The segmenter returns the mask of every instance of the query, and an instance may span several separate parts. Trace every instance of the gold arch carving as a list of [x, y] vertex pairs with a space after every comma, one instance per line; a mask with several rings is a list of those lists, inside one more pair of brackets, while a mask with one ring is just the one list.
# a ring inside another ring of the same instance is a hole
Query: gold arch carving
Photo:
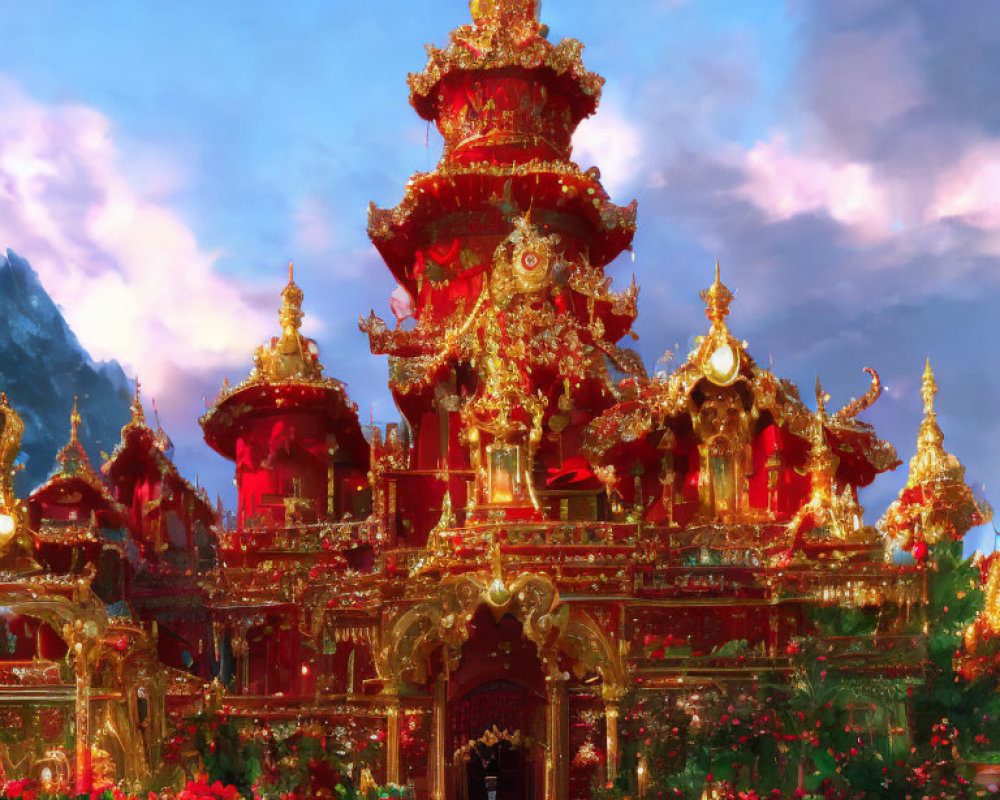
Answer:
[[405, 682], [423, 683], [427, 680], [429, 658], [442, 647], [448, 648], [451, 663], [458, 663], [463, 645], [470, 636], [469, 625], [475, 613], [483, 606], [489, 608], [496, 620], [509, 615], [521, 622], [524, 636], [535, 645], [549, 678], [564, 679], [559, 666], [559, 655], [564, 654], [572, 661], [574, 674], [579, 679], [592, 674], [599, 675], [603, 681], [602, 693], [618, 696], [624, 691], [626, 677], [620, 648], [589, 613], [562, 602], [556, 586], [546, 574], [522, 573], [508, 584], [495, 571], [493, 576], [479, 573], [450, 576], [440, 582], [436, 597], [411, 606], [385, 626], [375, 665], [387, 690], [396, 690]]

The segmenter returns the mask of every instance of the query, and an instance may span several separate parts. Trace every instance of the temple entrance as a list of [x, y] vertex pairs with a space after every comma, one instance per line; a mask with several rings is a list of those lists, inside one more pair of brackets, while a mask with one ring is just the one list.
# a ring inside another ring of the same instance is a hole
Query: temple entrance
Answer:
[[521, 623], [509, 615], [497, 621], [484, 606], [476, 614], [470, 624], [470, 636], [462, 651], [462, 660], [448, 678], [446, 725], [448, 766], [447, 797], [451, 800], [539, 800], [544, 797], [546, 700], [544, 674], [533, 644], [524, 638]]

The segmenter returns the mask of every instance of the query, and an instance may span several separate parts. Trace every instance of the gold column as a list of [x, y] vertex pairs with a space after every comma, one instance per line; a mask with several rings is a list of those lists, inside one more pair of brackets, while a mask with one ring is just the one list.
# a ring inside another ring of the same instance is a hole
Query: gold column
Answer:
[[386, 784], [400, 785], [400, 754], [399, 721], [400, 704], [397, 693], [393, 690], [386, 698], [387, 703], [386, 718], [387, 731], [386, 742]]
[[568, 800], [568, 770], [569, 762], [568, 743], [569, 724], [566, 685], [564, 680], [550, 678], [548, 688], [548, 753], [546, 767], [546, 800]]
[[616, 695], [613, 699], [606, 697], [605, 702], [606, 750], [606, 779], [609, 784], [614, 782], [617, 778], [619, 765], [619, 746], [618, 723], [620, 710], [618, 698]]
[[648, 789], [649, 777], [648, 761], [646, 757], [645, 753], [638, 753], [637, 775], [637, 797], [642, 800], [646, 797]]
[[90, 794], [92, 786], [92, 770], [90, 740], [90, 678], [88, 666], [89, 644], [79, 638], [73, 645], [75, 656], [74, 668], [76, 688], [75, 697], [75, 731], [76, 735], [75, 758], [75, 784], [76, 794]]
[[445, 745], [446, 741], [446, 720], [447, 686], [445, 674], [441, 673], [437, 678], [435, 688], [432, 725], [432, 744], [431, 761], [429, 765], [431, 784], [431, 800], [445, 800], [447, 779]]
[[238, 693], [244, 695], [249, 693], [249, 644], [247, 640], [248, 630], [244, 625], [234, 630], [231, 639], [231, 647], [236, 664]]

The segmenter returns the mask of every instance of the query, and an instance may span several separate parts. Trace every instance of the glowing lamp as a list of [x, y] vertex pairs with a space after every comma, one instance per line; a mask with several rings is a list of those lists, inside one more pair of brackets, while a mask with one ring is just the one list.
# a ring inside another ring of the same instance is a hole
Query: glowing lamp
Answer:
[[515, 492], [521, 481], [520, 460], [520, 448], [515, 445], [491, 445], [488, 449], [489, 477], [489, 497], [492, 504], [508, 504], [513, 502], [515, 498]]
[[6, 513], [0, 513], [0, 537], [8, 537], [14, 532], [15, 526], [15, 520], [12, 516]]
[[716, 347], [708, 358], [705, 367], [705, 373], [712, 382], [723, 386], [731, 384], [737, 377], [739, 369], [739, 355], [729, 343], [724, 343]]

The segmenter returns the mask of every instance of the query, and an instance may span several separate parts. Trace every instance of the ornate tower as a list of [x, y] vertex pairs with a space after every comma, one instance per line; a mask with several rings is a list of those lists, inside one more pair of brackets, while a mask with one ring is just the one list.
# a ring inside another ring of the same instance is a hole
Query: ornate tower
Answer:
[[[412, 105], [422, 117], [435, 123], [444, 138], [444, 153], [435, 171], [415, 175], [407, 185], [403, 201], [393, 210], [369, 209], [369, 235], [407, 296], [402, 317], [411, 309], [415, 325], [391, 330], [373, 315], [360, 323], [374, 352], [390, 355], [390, 386], [399, 407], [415, 432], [410, 466], [426, 473], [441, 470], [452, 502], [472, 519], [492, 515], [541, 518], [566, 513], [557, 484], [574, 483], [599, 488], [589, 469], [579, 470], [576, 441], [585, 423], [617, 400], [605, 359], [634, 370], [637, 361], [615, 345], [629, 330], [636, 314], [634, 286], [622, 294], [610, 293], [603, 269], [630, 244], [635, 228], [635, 203], [623, 208], [610, 202], [596, 167], [584, 171], [571, 160], [571, 138], [579, 122], [596, 110], [603, 80], [583, 68], [579, 41], [548, 42], [533, 0], [472, 2], [473, 23], [455, 29], [445, 50], [430, 47], [427, 67], [409, 78]], [[432, 477], [418, 490], [411, 475], [409, 492], [428, 506], [402, 535], [421, 545], [444, 488]]]

